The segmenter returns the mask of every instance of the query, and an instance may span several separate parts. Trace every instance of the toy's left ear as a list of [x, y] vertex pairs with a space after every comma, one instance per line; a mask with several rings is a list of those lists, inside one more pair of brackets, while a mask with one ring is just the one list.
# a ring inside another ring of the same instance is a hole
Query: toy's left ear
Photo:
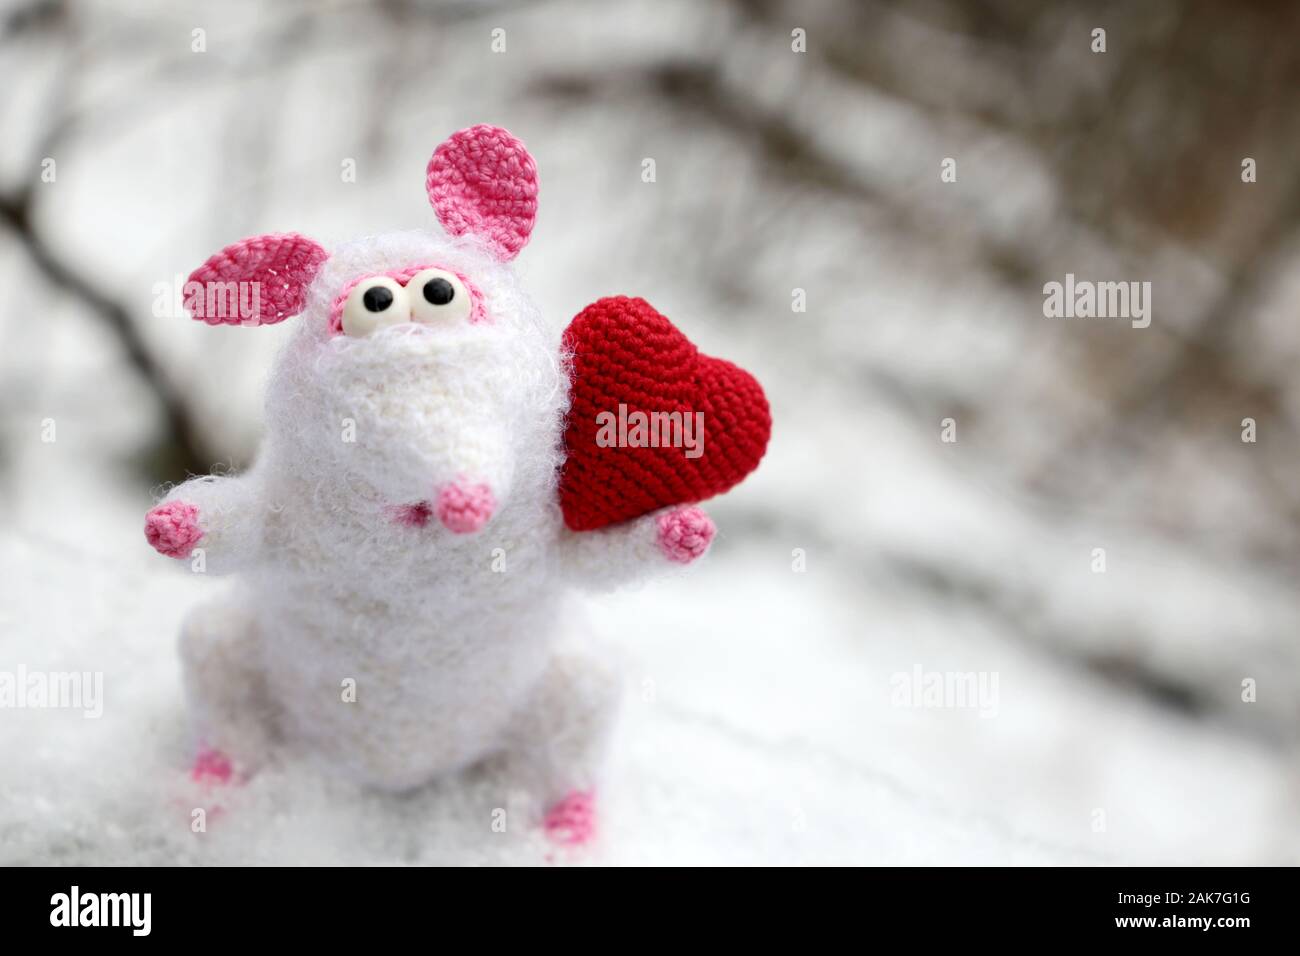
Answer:
[[488, 125], [477, 125], [455, 133], [437, 148], [428, 164], [426, 184], [430, 201], [445, 230], [453, 236], [471, 234], [485, 241], [503, 262], [513, 259], [528, 241], [535, 222], [537, 202], [537, 173], [535, 163], [523, 144], [506, 130]]

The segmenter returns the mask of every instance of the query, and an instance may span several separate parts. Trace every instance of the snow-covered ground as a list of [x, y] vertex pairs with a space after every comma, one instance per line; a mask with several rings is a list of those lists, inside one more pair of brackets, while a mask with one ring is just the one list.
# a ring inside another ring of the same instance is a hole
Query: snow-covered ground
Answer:
[[[156, 289], [240, 235], [297, 229], [326, 243], [373, 231], [431, 225], [421, 180], [429, 150], [450, 130], [483, 120], [509, 127], [527, 142], [541, 169], [540, 223], [518, 267], [557, 325], [601, 294], [644, 294], [703, 348], [751, 368], [768, 389], [776, 426], [767, 461], [746, 483], [709, 506], [721, 533], [702, 568], [590, 603], [597, 632], [624, 654], [628, 693], [594, 848], [559, 852], [511, 811], [513, 796], [485, 772], [397, 799], [355, 791], [303, 763], [271, 767], [242, 787], [212, 793], [193, 785], [174, 638], [185, 608], [222, 585], [151, 553], [140, 529], [158, 482], [178, 478], [155, 455], [163, 428], [157, 402], [94, 307], [53, 287], [10, 231], [0, 234], [0, 670], [102, 672], [103, 716], [92, 720], [71, 709], [0, 709], [0, 863], [1291, 863], [1300, 851], [1295, 753], [1300, 654], [1293, 632], [1300, 606], [1284, 571], [1249, 550], [1295, 533], [1285, 518], [1257, 513], [1258, 457], [1237, 439], [1238, 408], [1228, 408], [1223, 440], [1135, 426], [1132, 459], [1101, 457], [1094, 440], [1111, 397], [1086, 353], [1101, 341], [1120, 364], [1172, 332], [1056, 325], [1041, 317], [1040, 281], [1109, 266], [1155, 278], [1174, 327], [1227, 282], [1214, 264], [1175, 243], [1141, 261], [1062, 219], [1067, 188], [1028, 144], [816, 71], [789, 51], [789, 23], [745, 20], [730, 5], [644, 4], [406, 7], [406, 20], [375, 22], [345, 3], [321, 18], [230, 3], [219, 18], [183, 4], [89, 6], [80, 71], [60, 88], [57, 59], [34, 40], [14, 52], [29, 77], [3, 109], [7, 129], [37, 129], [45, 90], [76, 117], [52, 149], [58, 180], [37, 185], [32, 230], [108, 299], [121, 303], [199, 425], [211, 458], [247, 462], [260, 426], [260, 380], [285, 330], [211, 329], [155, 308]], [[907, 706], [899, 691], [916, 672], [982, 678], [987, 696], [970, 706]], [[1294, 281], [1295, 247], [1285, 245], [1253, 308], [1271, 329]], [[991, 241], [1043, 272], [1025, 286], [1001, 277], [980, 252]], [[5, 189], [29, 183], [42, 143], [5, 147]], [[702, 120], [691, 106], [744, 93], [740, 112]], [[771, 159], [774, 128], [808, 153], [785, 166]], [[108, 39], [128, 35], [157, 59], [113, 57]], [[939, 158], [962, 157], [955, 192], [940, 193]], [[674, 81], [663, 62], [713, 69]], [[194, 808], [215, 809], [205, 833], [191, 830]], [[206, 28], [206, 53], [191, 53], [192, 28]], [[506, 28], [507, 52], [490, 52], [496, 26]], [[952, 416], [958, 441], [941, 442], [942, 419]], [[793, 289], [807, 292], [807, 312], [791, 311]], [[643, 159], [656, 159], [656, 182], [642, 181]], [[345, 160], [356, 159], [357, 182], [339, 178]]]
[[[140, 496], [124, 486], [107, 495], [98, 475], [49, 469], [41, 506], [4, 533], [5, 665], [20, 661], [31, 671], [103, 672], [102, 718], [85, 718], [78, 710], [9, 710], [0, 723], [0, 750], [5, 756], [0, 862], [113, 863], [230, 862], [502, 862], [923, 863], [1286, 862], [1295, 853], [1294, 781], [1264, 747], [1130, 698], [1036, 650], [1010, 645], [977, 616], [902, 593], [869, 566], [809, 550], [808, 571], [792, 572], [786, 542], [771, 534], [728, 531], [728, 506], [715, 508], [724, 533], [705, 569], [600, 601], [592, 609], [599, 633], [625, 650], [628, 693], [614, 765], [603, 794], [603, 837], [589, 852], [554, 851], [534, 829], [510, 823], [511, 794], [480, 774], [401, 799], [364, 794], [324, 777], [306, 763], [266, 771], [238, 790], [205, 791], [185, 779], [188, 744], [173, 643], [183, 609], [219, 583], [170, 566], [139, 547]], [[996, 671], [999, 691], [991, 707], [928, 709], [896, 706], [894, 675], [919, 665], [937, 671]], [[222, 807], [203, 834], [191, 832], [193, 808]], [[75, 511], [81, 521], [52, 529], [42, 516]], [[496, 809], [507, 809], [506, 833], [492, 829]]]

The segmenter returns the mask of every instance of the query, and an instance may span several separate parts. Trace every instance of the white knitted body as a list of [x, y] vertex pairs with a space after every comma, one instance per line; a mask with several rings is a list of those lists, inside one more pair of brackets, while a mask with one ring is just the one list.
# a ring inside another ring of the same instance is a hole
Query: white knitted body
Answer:
[[536, 217], [537, 168], [521, 142], [498, 126], [479, 125], [456, 132], [436, 148], [426, 170], [425, 191], [447, 236], [417, 231], [366, 238], [331, 251], [296, 233], [267, 234], [232, 243], [194, 270], [186, 287], [186, 310], [210, 324], [264, 325], [292, 319], [298, 328], [273, 369], [267, 389], [267, 434], [254, 468], [240, 478], [196, 478], [177, 487], [145, 517], [145, 536], [159, 552], [205, 573], [237, 575], [237, 587], [190, 613], [181, 631], [181, 656], [198, 746], [194, 776], [225, 781], [255, 769], [283, 748], [313, 756], [368, 786], [401, 791], [499, 756], [511, 798], [545, 811], [547, 833], [570, 844], [591, 838], [592, 793], [619, 698], [619, 676], [582, 638], [580, 621], [565, 604], [568, 585], [613, 587], [651, 568], [667, 569], [700, 558], [714, 535], [713, 523], [695, 506], [673, 506], [595, 530], [572, 533], [565, 524], [558, 485], [571, 383], [559, 329], [545, 325], [508, 265], [528, 240]]
[[[514, 758], [519, 785], [545, 802], [592, 783], [618, 696], [616, 673], [586, 651], [572, 649], [562, 605], [567, 582], [610, 585], [651, 566], [672, 567], [656, 546], [654, 515], [603, 531], [574, 534], [563, 526], [556, 486], [567, 386], [557, 330], [548, 329], [510, 271], [473, 243], [421, 232], [380, 236], [336, 249], [314, 280], [298, 331], [280, 358], [267, 388], [268, 431], [255, 467], [242, 478], [196, 479], [173, 489], [167, 500], [197, 505], [204, 536], [200, 544], [205, 572], [237, 571], [242, 580], [233, 597], [195, 610], [181, 635], [186, 677], [201, 741], [251, 769], [277, 744], [308, 750], [365, 783], [388, 789], [410, 788], [498, 753]], [[471, 276], [493, 321], [447, 329], [404, 324], [362, 339], [327, 335], [333, 297], [353, 278], [429, 262]], [[399, 517], [400, 507], [430, 498], [435, 487], [461, 477], [490, 484], [499, 506], [478, 534], [454, 534], [433, 518], [420, 527]]]

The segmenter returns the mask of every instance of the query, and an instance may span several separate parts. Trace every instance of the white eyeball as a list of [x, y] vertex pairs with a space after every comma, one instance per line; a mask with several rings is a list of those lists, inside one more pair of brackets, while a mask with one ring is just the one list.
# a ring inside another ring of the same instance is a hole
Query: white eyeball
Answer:
[[409, 322], [411, 315], [408, 293], [397, 281], [387, 276], [374, 276], [358, 282], [350, 292], [344, 305], [341, 324], [344, 331], [348, 336], [359, 337], [366, 336], [380, 327]]
[[461, 280], [455, 274], [439, 269], [431, 268], [419, 272], [408, 281], [406, 288], [410, 298], [413, 320], [428, 324], [440, 324], [466, 321], [470, 315], [472, 304], [470, 293]]

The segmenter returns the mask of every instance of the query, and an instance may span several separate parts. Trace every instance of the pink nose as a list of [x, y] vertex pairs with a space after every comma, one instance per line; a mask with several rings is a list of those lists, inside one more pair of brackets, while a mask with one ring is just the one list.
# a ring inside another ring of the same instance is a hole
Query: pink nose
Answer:
[[442, 488], [438, 493], [435, 504], [435, 513], [442, 524], [453, 533], [464, 534], [477, 532], [487, 524], [496, 508], [495, 498], [489, 486], [482, 483], [472, 484], [458, 480]]

